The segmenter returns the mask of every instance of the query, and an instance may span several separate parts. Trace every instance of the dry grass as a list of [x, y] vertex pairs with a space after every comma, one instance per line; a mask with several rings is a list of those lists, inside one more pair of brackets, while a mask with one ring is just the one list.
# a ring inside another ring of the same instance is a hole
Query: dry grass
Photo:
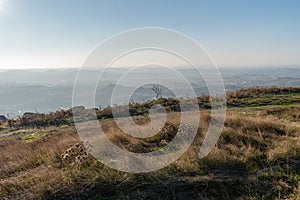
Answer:
[[[300, 108], [296, 106], [292, 107], [272, 107], [259, 109], [255, 108], [249, 109], [233, 109], [228, 111], [224, 130], [217, 144], [206, 158], [198, 159], [198, 153], [210, 120], [211, 120], [209, 112], [204, 110], [201, 115], [201, 121], [197, 136], [193, 144], [181, 158], [169, 166], [156, 172], [146, 174], [136, 175], [119, 172], [106, 167], [90, 157], [81, 165], [62, 163], [61, 154], [79, 140], [74, 127], [68, 126], [55, 128], [51, 127], [39, 130], [45, 134], [36, 139], [27, 141], [22, 137], [12, 136], [2, 137], [0, 143], [0, 198], [21, 199], [27, 199], [42, 198], [47, 199], [102, 198], [111, 196], [111, 198], [145, 198], [149, 197], [156, 198], [188, 197], [213, 199], [218, 198], [226, 198], [254, 199], [263, 197], [268, 199], [281, 198], [295, 199], [300, 198], [299, 188], [300, 176], [300, 139], [298, 123]], [[146, 152], [153, 151], [164, 146], [166, 142], [170, 141], [176, 133], [180, 113], [169, 113], [166, 126], [155, 136], [145, 139], [141, 139], [130, 136], [121, 131], [113, 120], [106, 120], [100, 123], [109, 139], [121, 148], [134, 152]], [[145, 125], [149, 124], [149, 118], [141, 116], [134, 117], [135, 123]], [[225, 196], [219, 195], [221, 190]], [[167, 127], [169, 131], [164, 131]]]

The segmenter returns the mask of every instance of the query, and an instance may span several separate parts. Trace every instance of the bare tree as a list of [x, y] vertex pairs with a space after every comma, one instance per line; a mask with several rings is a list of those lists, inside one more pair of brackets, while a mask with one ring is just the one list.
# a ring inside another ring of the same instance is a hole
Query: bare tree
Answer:
[[152, 88], [151, 88], [154, 93], [155, 93], [156, 97], [156, 99], [161, 98], [162, 98], [162, 95], [161, 88], [160, 84], [153, 84]]

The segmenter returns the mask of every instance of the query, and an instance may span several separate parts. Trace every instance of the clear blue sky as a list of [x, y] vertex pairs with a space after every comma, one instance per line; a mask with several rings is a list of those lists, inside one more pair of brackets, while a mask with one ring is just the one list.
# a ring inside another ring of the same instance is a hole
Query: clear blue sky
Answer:
[[194, 38], [204, 46], [219, 66], [283, 65], [300, 65], [300, 0], [204, 0], [185, 1], [169, 0], [109, 0], [103, 1], [71, 0], [0, 0], [0, 68], [26, 68], [49, 67], [76, 67], [80, 66], [89, 53], [102, 41], [112, 35], [125, 30], [140, 27], [154, 26], [170, 28], [184, 33]]

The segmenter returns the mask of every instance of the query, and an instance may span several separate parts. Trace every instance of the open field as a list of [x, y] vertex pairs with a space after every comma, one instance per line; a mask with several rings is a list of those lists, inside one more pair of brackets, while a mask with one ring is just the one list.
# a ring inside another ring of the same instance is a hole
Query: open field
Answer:
[[[39, 126], [38, 128], [29, 126], [17, 127], [10, 131], [6, 124], [1, 125], [0, 140], [0, 199], [147, 199], [261, 199], [300, 199], [300, 95], [298, 89], [297, 91], [266, 92], [251, 93], [241, 92], [236, 94], [231, 93], [228, 98], [239, 103], [235, 106], [229, 106], [224, 129], [217, 144], [206, 158], [199, 159], [198, 153], [206, 132], [208, 124], [211, 119], [209, 110], [203, 109], [201, 113], [200, 125], [197, 136], [188, 151], [176, 162], [158, 171], [141, 174], [133, 174], [120, 172], [109, 168], [94, 159], [81, 144], [73, 124], [67, 119], [64, 124]], [[153, 151], [162, 147], [173, 138], [177, 130], [178, 119], [180, 113], [171, 111], [168, 115], [168, 123], [162, 131], [153, 137], [145, 139], [138, 139], [125, 134], [119, 129], [112, 119], [103, 117], [105, 112], [103, 111], [100, 123], [108, 138], [119, 147], [134, 152], [146, 152]], [[135, 123], [144, 124], [148, 123], [149, 119], [146, 115], [138, 115], [134, 117]], [[141, 105], [136, 110], [143, 110]]]

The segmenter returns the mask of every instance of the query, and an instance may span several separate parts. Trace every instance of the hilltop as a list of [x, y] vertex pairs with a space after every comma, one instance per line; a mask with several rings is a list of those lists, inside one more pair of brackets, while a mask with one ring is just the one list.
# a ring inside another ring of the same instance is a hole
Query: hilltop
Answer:
[[[211, 119], [209, 110], [210, 106], [209, 97], [203, 96], [198, 98], [199, 105], [202, 109], [199, 130], [194, 142], [187, 152], [176, 162], [158, 171], [142, 174], [133, 174], [120, 172], [109, 168], [94, 159], [82, 145], [74, 127], [72, 117], [72, 110], [61, 110], [53, 113], [29, 115], [15, 120], [11, 128], [5, 123], [1, 125], [0, 140], [0, 162], [5, 163], [0, 166], [0, 199], [8, 199], [104, 199], [185, 199], [189, 198], [206, 199], [296, 199], [300, 198], [300, 88], [255, 88], [245, 89], [229, 92], [227, 96], [228, 110], [224, 129], [218, 143], [205, 159], [199, 159], [198, 152]], [[176, 99], [162, 99], [164, 98], [140, 104], [136, 103], [129, 104], [130, 111], [136, 123], [145, 124], [149, 121], [147, 114], [151, 106], [158, 103], [165, 107], [168, 112], [168, 121], [163, 130], [153, 137], [145, 139], [138, 139], [125, 134], [118, 128], [112, 117], [110, 107], [95, 110], [101, 126], [110, 140], [119, 147], [134, 152], [150, 152], [162, 147], [173, 138], [176, 133], [180, 111]], [[90, 111], [79, 108], [86, 112]]]

